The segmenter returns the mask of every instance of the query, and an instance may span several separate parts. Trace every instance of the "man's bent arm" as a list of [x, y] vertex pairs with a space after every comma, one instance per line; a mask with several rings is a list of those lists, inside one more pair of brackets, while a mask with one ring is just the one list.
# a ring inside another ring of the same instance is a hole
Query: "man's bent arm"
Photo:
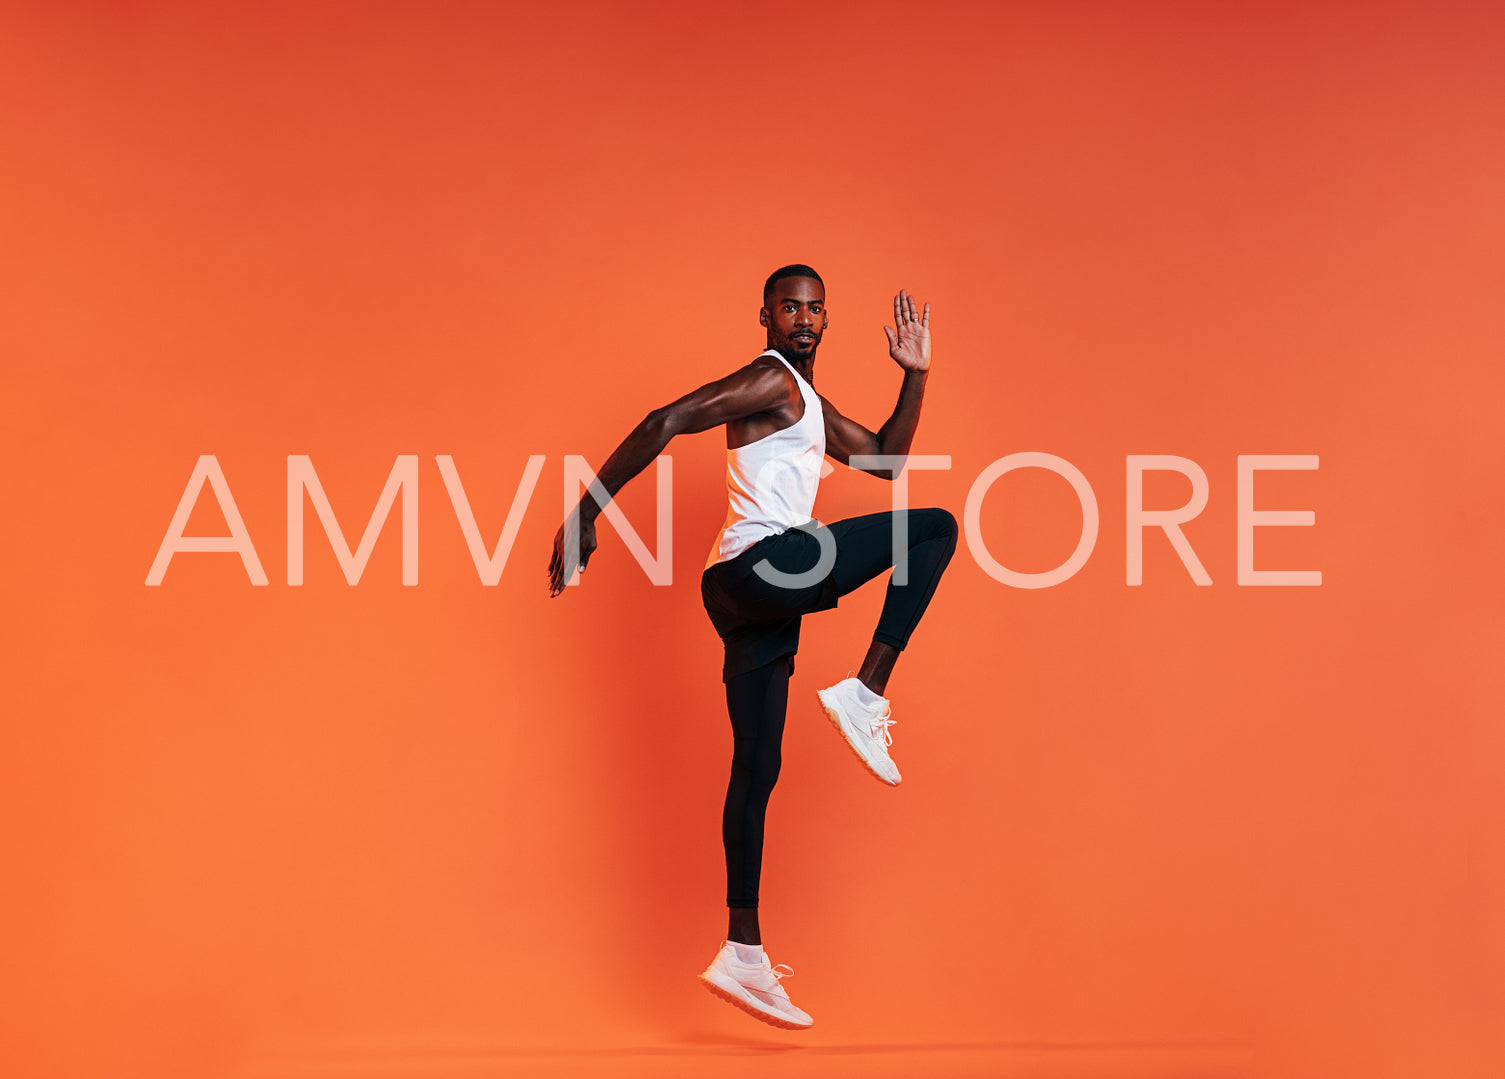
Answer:
[[[895, 329], [884, 328], [889, 344], [891, 357], [904, 371], [899, 397], [892, 414], [876, 434], [843, 415], [822, 398], [827, 420], [827, 454], [847, 465], [853, 455], [907, 456], [917, 427], [930, 361], [930, 304], [925, 304], [921, 314], [912, 297], [902, 290], [895, 300]], [[870, 474], [892, 480], [902, 472], [902, 465], [898, 468], [863, 468]]]
[[[784, 369], [770, 365], [750, 365], [718, 381], [705, 385], [668, 405], [649, 413], [610, 455], [596, 476], [599, 484], [609, 500], [653, 461], [676, 435], [703, 431], [755, 413], [772, 409], [788, 402], [793, 379]], [[551, 596], [558, 595], [579, 566], [582, 571], [596, 546], [594, 521], [604, 506], [587, 490], [556, 534], [549, 570]]]
[[[668, 405], [650, 412], [609, 456], [596, 475], [608, 496], [613, 497], [659, 455], [676, 435], [697, 433], [755, 413], [778, 407], [787, 400], [789, 376], [782, 369], [762, 366], [744, 368], [720, 380], [703, 386]], [[579, 508], [593, 520], [601, 511], [601, 505], [587, 492], [582, 495]]]
[[[850, 457], [864, 455], [907, 456], [918, 424], [928, 371], [907, 371], [904, 376], [897, 403], [892, 414], [876, 433], [842, 414], [822, 397], [827, 423], [827, 455], [850, 466]], [[881, 467], [865, 468], [859, 470], [885, 479], [894, 480], [902, 469]]]
[[918, 423], [928, 373], [928, 369], [921, 371], [905, 371], [895, 411], [877, 432], [878, 454], [902, 456], [908, 454]]

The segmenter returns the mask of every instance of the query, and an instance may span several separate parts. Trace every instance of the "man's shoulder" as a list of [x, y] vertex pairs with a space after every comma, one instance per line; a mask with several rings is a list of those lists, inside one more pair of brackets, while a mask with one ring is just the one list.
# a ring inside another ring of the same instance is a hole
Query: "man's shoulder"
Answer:
[[784, 361], [769, 353], [762, 353], [727, 377], [736, 378], [741, 377], [750, 381], [776, 383], [782, 384], [797, 392], [797, 384], [794, 376]]
[[756, 357], [712, 384], [713, 391], [729, 404], [735, 402], [740, 411], [739, 418], [775, 412], [781, 414], [800, 399], [800, 391], [796, 380], [787, 367], [775, 356], [765, 354]]
[[788, 373], [788, 368], [785, 362], [775, 353], [766, 351], [754, 357], [747, 363], [746, 367], [766, 368]]

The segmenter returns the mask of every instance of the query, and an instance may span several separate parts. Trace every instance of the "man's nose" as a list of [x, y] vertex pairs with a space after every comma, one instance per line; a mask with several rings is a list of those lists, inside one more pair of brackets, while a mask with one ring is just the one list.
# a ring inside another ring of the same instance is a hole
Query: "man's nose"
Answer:
[[807, 308], [800, 308], [795, 315], [795, 323], [801, 325], [808, 325], [813, 324], [813, 313]]

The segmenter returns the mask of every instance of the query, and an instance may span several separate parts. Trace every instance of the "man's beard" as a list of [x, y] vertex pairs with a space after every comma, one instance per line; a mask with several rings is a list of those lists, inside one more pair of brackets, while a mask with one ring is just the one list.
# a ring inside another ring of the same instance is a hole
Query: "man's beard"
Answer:
[[797, 341], [792, 336], [784, 339], [778, 347], [779, 351], [786, 354], [786, 358], [797, 359], [805, 359], [811, 357], [820, 343], [820, 334], [815, 334], [809, 342]]

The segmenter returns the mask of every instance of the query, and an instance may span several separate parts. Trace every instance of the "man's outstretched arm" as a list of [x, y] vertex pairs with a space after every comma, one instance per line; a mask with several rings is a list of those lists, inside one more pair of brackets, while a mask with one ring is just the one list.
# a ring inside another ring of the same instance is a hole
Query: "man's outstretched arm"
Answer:
[[[895, 329], [884, 326], [891, 357], [904, 371], [899, 397], [893, 413], [876, 433], [843, 415], [823, 397], [828, 456], [848, 465], [853, 455], [907, 456], [918, 422], [931, 357], [930, 306], [927, 302], [920, 312], [913, 297], [902, 289], [895, 301]], [[863, 468], [869, 474], [892, 480], [902, 472], [900, 468]]]
[[[793, 378], [779, 365], [751, 365], [699, 388], [668, 405], [650, 412], [608, 457], [596, 476], [609, 501], [622, 487], [651, 463], [676, 435], [700, 432], [758, 412], [773, 410], [789, 402]], [[588, 490], [556, 533], [549, 569], [551, 597], [559, 594], [578, 568], [583, 569], [596, 547], [595, 520], [603, 506]]]

